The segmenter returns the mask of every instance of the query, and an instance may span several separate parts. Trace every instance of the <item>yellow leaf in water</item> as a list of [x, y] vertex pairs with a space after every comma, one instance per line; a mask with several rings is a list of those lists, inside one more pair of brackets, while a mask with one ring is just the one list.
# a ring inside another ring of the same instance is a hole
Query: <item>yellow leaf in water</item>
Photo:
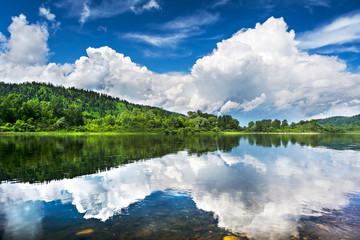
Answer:
[[93, 233], [95, 231], [92, 229], [86, 229], [82, 231], [76, 233], [75, 235], [79, 236], [80, 235], [85, 235]]
[[241, 239], [235, 236], [226, 236], [222, 239], [225, 240], [239, 240]]

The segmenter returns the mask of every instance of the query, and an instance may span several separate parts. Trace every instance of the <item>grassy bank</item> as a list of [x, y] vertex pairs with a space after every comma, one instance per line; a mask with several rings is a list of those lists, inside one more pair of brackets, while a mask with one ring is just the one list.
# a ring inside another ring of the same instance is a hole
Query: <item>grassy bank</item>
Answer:
[[135, 135], [144, 134], [159, 135], [164, 134], [166, 133], [154, 132], [68, 132], [63, 131], [59, 132], [4, 132], [0, 133], [0, 136], [13, 135]]
[[[86, 132], [64, 131], [57, 131], [55, 132], [0, 132], [0, 136], [13, 135], [139, 135], [143, 134], [150, 135], [167, 135], [170, 133], [160, 132], [104, 132]], [[183, 135], [194, 135], [198, 134], [205, 135], [209, 134], [210, 135], [247, 135], [251, 134], [262, 135], [297, 135], [295, 134], [302, 135], [307, 135], [326, 134], [330, 134], [328, 133], [306, 132], [246, 132], [242, 131], [234, 132], [215, 132], [208, 131], [204, 132], [188, 133]], [[360, 134], [360, 132], [346, 132], [344, 133], [337, 133], [340, 134]]]

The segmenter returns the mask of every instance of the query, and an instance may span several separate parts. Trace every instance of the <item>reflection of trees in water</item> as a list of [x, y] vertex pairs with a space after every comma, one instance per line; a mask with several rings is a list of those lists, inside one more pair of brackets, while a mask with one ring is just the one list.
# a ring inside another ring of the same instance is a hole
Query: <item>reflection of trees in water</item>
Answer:
[[220, 150], [224, 152], [229, 152], [235, 147], [239, 146], [239, 141], [241, 137], [240, 135], [228, 135], [230, 136], [224, 135], [194, 135], [196, 136], [184, 137], [184, 139], [185, 147], [189, 154], [196, 154], [199, 156], [202, 154], [215, 151]]
[[0, 139], [0, 156], [2, 156], [0, 164], [0, 180], [16, 180], [29, 182], [44, 181], [55, 179], [71, 178], [82, 175], [90, 174], [137, 160], [154, 158], [163, 156], [170, 153], [175, 153], [186, 149], [191, 154], [201, 154], [218, 150], [229, 151], [234, 147], [238, 146], [240, 137], [236, 136], [229, 137], [217, 135], [173, 136], [155, 135], [123, 135], [101, 136], [5, 136]]
[[337, 135], [333, 134], [321, 134], [309, 135], [303, 134], [299, 135], [293, 134], [257, 134], [253, 135], [244, 135], [241, 137], [245, 139], [252, 145], [267, 147], [278, 147], [282, 146], [287, 147], [289, 143], [293, 145], [298, 144], [302, 146], [307, 146], [316, 147], [320, 146], [332, 149], [343, 150], [360, 150], [360, 135], [352, 134], [341, 134]]
[[310, 146], [315, 147], [319, 145], [319, 144], [322, 140], [324, 136], [325, 135], [302, 135], [286, 134], [280, 135], [282, 134], [258, 134], [254, 135], [243, 135], [244, 139], [247, 139], [250, 144], [253, 145], [267, 147], [278, 147], [282, 146], [287, 147], [290, 142], [293, 146], [297, 143], [301, 145], [302, 146]]
[[103, 136], [99, 135], [85, 136], [1, 136], [0, 141], [0, 180], [16, 180], [29, 182], [44, 181], [55, 179], [71, 178], [82, 175], [90, 174], [137, 160], [161, 157], [167, 154], [185, 150], [190, 154], [200, 155], [205, 153], [219, 150], [228, 152], [239, 145], [239, 141], [242, 137], [252, 145], [267, 147], [287, 147], [289, 143], [315, 147], [320, 146], [336, 149], [347, 149], [360, 150], [360, 135], [277, 135], [267, 134], [245, 135], [203, 135], [183, 136], [147, 135], [119, 135]]

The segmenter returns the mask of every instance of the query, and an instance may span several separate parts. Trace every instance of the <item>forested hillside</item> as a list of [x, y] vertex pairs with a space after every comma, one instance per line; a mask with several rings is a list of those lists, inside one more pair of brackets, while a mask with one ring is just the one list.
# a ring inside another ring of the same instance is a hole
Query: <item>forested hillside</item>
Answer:
[[323, 125], [326, 124], [332, 124], [335, 126], [349, 125], [357, 123], [360, 123], [360, 114], [350, 117], [338, 116], [336, 116], [323, 119], [319, 119], [318, 122]]
[[249, 122], [247, 127], [244, 127], [243, 131], [252, 132], [284, 132], [301, 133], [305, 132], [328, 133], [337, 133], [356, 132], [360, 132], [360, 122], [355, 123], [348, 125], [335, 126], [334, 124], [321, 124], [316, 120], [308, 120], [306, 121], [302, 120], [297, 123], [291, 122], [289, 125], [286, 119], [282, 121], [277, 119], [273, 120], [269, 119], [262, 119], [264, 120], [253, 122], [254, 121]]
[[5, 132], [10, 131], [23, 132], [46, 131], [57, 131], [61, 130], [72, 131], [118, 131], [122, 132], [141, 131], [184, 132], [206, 131], [239, 130], [239, 122], [228, 115], [218, 117], [214, 115], [203, 113], [200, 111], [194, 112], [190, 112], [188, 117], [181, 114], [170, 112], [159, 108], [134, 104], [128, 102], [108, 95], [97, 93], [93, 91], [70, 88], [66, 88], [50, 84], [31, 82], [33, 83], [11, 84], [0, 82], [0, 131]]
[[327, 133], [360, 132], [360, 115], [349, 117], [334, 117], [325, 119], [287, 123], [287, 119], [281, 120], [264, 119], [260, 121], [249, 122], [248, 126], [241, 128], [238, 120], [234, 119], [229, 115], [218, 116], [198, 111], [194, 112], [190, 111], [187, 116], [177, 113], [167, 111], [160, 108], [129, 103], [125, 100], [98, 93], [93, 91], [61, 87], [50, 84], [31, 82], [33, 83], [11, 84], [0, 82], [0, 132], [27, 132], [50, 131], [75, 131], [98, 132], [108, 131], [123, 132], [153, 132], [176, 133], [190, 133], [208, 131], [218, 132], [223, 131], [270, 132], [312, 132]]

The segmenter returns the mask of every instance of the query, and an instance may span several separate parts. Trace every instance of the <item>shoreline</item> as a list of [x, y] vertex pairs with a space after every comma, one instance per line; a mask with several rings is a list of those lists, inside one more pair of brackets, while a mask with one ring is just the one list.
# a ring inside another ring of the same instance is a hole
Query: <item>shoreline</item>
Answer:
[[[168, 134], [164, 132], [0, 132], [0, 136], [38, 136], [45, 135], [43, 136], [50, 135], [88, 135], [171, 135], [173, 134]], [[304, 132], [199, 132], [192, 134], [174, 134], [177, 135], [204, 135], [208, 134], [213, 135], [331, 135], [328, 133]], [[333, 135], [352, 134], [360, 134], [360, 132], [350, 132], [348, 133], [337, 133]]]

